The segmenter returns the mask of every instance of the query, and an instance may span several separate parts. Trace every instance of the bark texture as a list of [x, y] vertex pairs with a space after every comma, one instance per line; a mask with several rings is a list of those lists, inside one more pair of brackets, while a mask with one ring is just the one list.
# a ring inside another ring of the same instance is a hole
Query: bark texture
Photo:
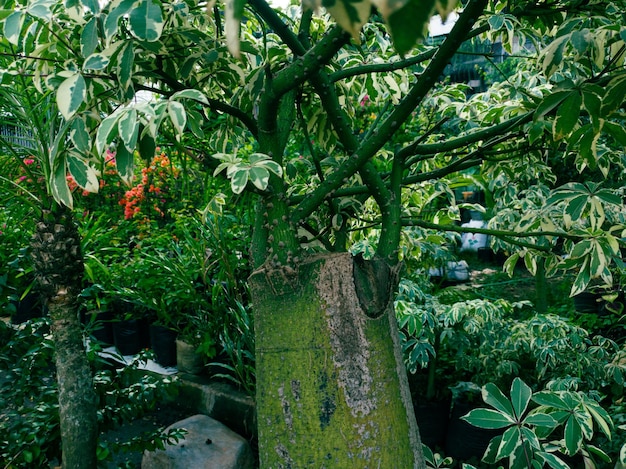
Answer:
[[[255, 310], [257, 373], [257, 404], [261, 468], [369, 468], [402, 469], [424, 467], [420, 441], [399, 346], [397, 328], [389, 288], [394, 281], [391, 268], [388, 283], [378, 275], [362, 275], [370, 270], [361, 258], [355, 270], [355, 261], [349, 253], [317, 256], [304, 262], [294, 271], [258, 269], [250, 278]], [[379, 313], [380, 298], [388, 298], [383, 312]], [[374, 279], [367, 290], [367, 277]]]
[[70, 211], [58, 206], [50, 210], [44, 210], [42, 219], [37, 225], [37, 229], [32, 241], [32, 253], [39, 287], [46, 299], [52, 324], [59, 395], [60, 426], [62, 442], [62, 468], [67, 469], [92, 469], [97, 467], [96, 451], [97, 441], [97, 400], [94, 389], [90, 368], [84, 348], [82, 331], [78, 316], [77, 299], [81, 287], [84, 269], [79, 236]]

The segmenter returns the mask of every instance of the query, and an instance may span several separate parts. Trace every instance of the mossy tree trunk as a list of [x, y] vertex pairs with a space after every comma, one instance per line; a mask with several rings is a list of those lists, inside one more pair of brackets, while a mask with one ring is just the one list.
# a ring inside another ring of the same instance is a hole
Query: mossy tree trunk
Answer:
[[78, 315], [77, 298], [81, 288], [84, 269], [79, 235], [73, 221], [72, 212], [68, 209], [54, 204], [52, 209], [43, 211], [42, 220], [38, 223], [32, 242], [34, 262], [38, 284], [45, 297], [51, 318], [59, 394], [59, 409], [62, 446], [62, 468], [67, 469], [92, 469], [97, 467], [96, 449], [97, 445], [97, 401], [90, 369], [83, 342], [83, 336]]
[[395, 271], [381, 262], [356, 260], [348, 253], [319, 255], [299, 263], [295, 270], [261, 267], [252, 274], [250, 281], [255, 311], [257, 374], [257, 409], [259, 417], [260, 468], [367, 468], [404, 469], [424, 466], [420, 450], [421, 446], [400, 349], [391, 293], [395, 284]]

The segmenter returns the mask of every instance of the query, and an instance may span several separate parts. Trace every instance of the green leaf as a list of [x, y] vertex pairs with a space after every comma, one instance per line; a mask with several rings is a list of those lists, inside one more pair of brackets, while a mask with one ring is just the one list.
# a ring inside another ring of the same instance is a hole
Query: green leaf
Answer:
[[483, 401], [508, 417], [511, 421], [515, 421], [515, 414], [511, 402], [500, 390], [494, 383], [487, 383], [481, 390]]
[[568, 409], [566, 403], [555, 393], [551, 391], [542, 391], [535, 393], [532, 397], [532, 401], [540, 405], [552, 408], [559, 409]]
[[523, 443], [520, 430], [517, 426], [514, 426], [509, 428], [503, 433], [500, 445], [499, 445], [495, 459], [498, 460], [509, 457], [512, 453], [513, 454], [516, 448]]
[[474, 426], [487, 429], [496, 429], [505, 428], [515, 423], [515, 421], [509, 416], [495, 410], [481, 408], [472, 410], [465, 416], [461, 418]]
[[[127, 185], [131, 187], [134, 173], [134, 152], [127, 149], [124, 145], [118, 147], [116, 152], [115, 159], [116, 168], [121, 179]], [[154, 153], [151, 154], [154, 156]]]
[[532, 413], [526, 417], [523, 422], [526, 425], [541, 427], [553, 428], [557, 426], [558, 422], [549, 414], [543, 413]]
[[83, 119], [74, 119], [72, 123], [71, 128], [69, 134], [70, 139], [75, 147], [81, 152], [85, 153], [89, 152], [91, 145], [91, 139], [85, 123]]
[[87, 160], [72, 152], [70, 152], [67, 157], [67, 167], [69, 172], [79, 186], [86, 191], [94, 193], [98, 192], [99, 187], [99, 183], [96, 171], [87, 161]]
[[116, 69], [120, 85], [125, 89], [126, 89], [130, 86], [133, 72], [133, 67], [135, 55], [132, 41], [128, 41], [123, 47], [117, 58]]
[[[340, 26], [352, 36], [355, 41], [360, 42], [360, 32], [362, 27], [367, 21], [369, 17], [371, 9], [371, 4], [369, 0], [322, 0], [322, 5]], [[381, 11], [381, 13], [385, 18], [385, 13]], [[377, 2], [384, 3], [388, 4], [388, 2]]]
[[185, 110], [184, 105], [177, 101], [170, 100], [168, 103], [167, 111], [171, 121], [179, 135], [183, 135], [186, 125], [187, 118]]
[[249, 170], [249, 180], [260, 190], [264, 190], [267, 188], [269, 181], [269, 171], [263, 167], [257, 167], [251, 167]]
[[98, 154], [102, 155], [107, 147], [113, 140], [117, 135], [117, 128], [118, 130], [117, 122], [120, 116], [120, 113], [113, 113], [105, 118], [102, 122], [98, 128], [96, 136], [96, 149]]
[[59, 110], [66, 120], [70, 120], [72, 116], [76, 113], [86, 98], [86, 84], [84, 78], [80, 73], [76, 73], [63, 81], [57, 90], [56, 99]]
[[566, 448], [569, 455], [573, 455], [577, 453], [581, 447], [582, 443], [582, 430], [579, 423], [573, 415], [568, 418], [566, 423], [564, 435]]
[[68, 185], [67, 178], [66, 162], [64, 156], [57, 155], [56, 166], [53, 173], [51, 174], [50, 187], [53, 198], [59, 203], [66, 206], [71, 209], [73, 206], [73, 200], [71, 192]]
[[134, 109], [130, 109], [125, 112], [124, 111], [118, 121], [118, 134], [123, 144], [130, 152], [134, 151], [137, 142], [139, 127], [139, 122], [137, 118], [137, 111]]
[[[434, 0], [411, 0], [396, 3], [383, 0], [372, 2], [379, 10], [388, 25], [395, 49], [402, 56], [411, 50], [417, 41], [426, 37], [428, 33], [428, 27], [429, 23], [435, 3]], [[392, 8], [388, 7], [393, 4]]]
[[617, 143], [623, 147], [626, 147], [626, 129], [620, 125], [614, 123], [609, 121], [605, 121], [603, 126], [603, 130], [610, 135], [615, 139]]
[[511, 401], [513, 405], [514, 410], [518, 420], [520, 420], [525, 412], [532, 396], [532, 391], [530, 387], [523, 382], [520, 378], [516, 377], [513, 381], [511, 388]]
[[578, 121], [582, 100], [581, 94], [574, 90], [561, 104], [558, 108], [556, 114], [553, 124], [553, 134], [555, 139], [559, 140], [570, 134]]
[[247, 184], [248, 180], [248, 168], [244, 169], [239, 169], [234, 172], [231, 178], [231, 188], [234, 194], [240, 194], [245, 188]]
[[36, 0], [29, 2], [27, 12], [31, 15], [44, 21], [48, 23], [52, 21], [52, 13], [51, 8], [54, 2], [53, 0]]
[[151, 42], [157, 41], [161, 36], [164, 23], [160, 6], [152, 0], [139, 0], [138, 4], [131, 10], [129, 17], [129, 26], [132, 34], [139, 39]]
[[4, 29], [3, 27], [4, 36], [10, 43], [16, 46], [19, 45], [24, 18], [23, 12], [16, 10], [9, 15], [4, 22]]
[[243, 14], [244, 8], [247, 3], [247, 0], [227, 0], [225, 6], [225, 23], [224, 28], [227, 41], [227, 46], [230, 53], [236, 58], [240, 58], [240, 24]]
[[117, 32], [119, 20], [131, 10], [136, 1], [137, 0], [117, 0], [112, 3], [111, 10], [104, 22], [104, 27], [105, 37], [108, 43]]
[[104, 70], [108, 66], [110, 59], [108, 56], [102, 53], [95, 53], [87, 57], [83, 65], [83, 70]]
[[606, 89], [606, 92], [603, 98], [600, 113], [603, 117], [607, 117], [618, 110], [624, 104], [626, 93], [626, 77], [622, 76], [618, 76], [610, 81]]
[[543, 117], [551, 112], [559, 106], [571, 93], [571, 91], [560, 91], [550, 94], [543, 99], [537, 108], [534, 114], [534, 119], [537, 120]]
[[87, 57], [94, 53], [98, 45], [97, 17], [92, 17], [87, 23], [84, 27], [81, 33], [80, 43], [81, 45], [81, 53], [83, 57]]
[[569, 465], [559, 458], [552, 453], [544, 452], [538, 452], [537, 454], [553, 469], [571, 469]]
[[155, 155], [156, 147], [156, 143], [155, 139], [149, 132], [145, 131], [140, 131], [141, 136], [139, 140], [139, 153], [142, 159], [146, 161], [150, 161]]
[[185, 98], [194, 100], [209, 106], [208, 100], [204, 93], [198, 90], [194, 89], [186, 89], [179, 91], [175, 92], [170, 98], [170, 100], [176, 100]]

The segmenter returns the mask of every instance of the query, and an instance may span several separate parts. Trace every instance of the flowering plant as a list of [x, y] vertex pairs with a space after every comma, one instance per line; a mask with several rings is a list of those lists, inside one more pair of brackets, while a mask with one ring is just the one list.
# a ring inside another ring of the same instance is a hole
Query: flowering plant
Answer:
[[169, 206], [173, 203], [176, 197], [173, 191], [176, 180], [181, 171], [173, 165], [170, 159], [164, 152], [159, 152], [148, 165], [141, 170], [141, 181], [126, 192], [123, 198], [118, 203], [124, 207], [124, 216], [125, 220], [134, 219], [148, 222], [152, 217], [162, 221], [167, 219]]

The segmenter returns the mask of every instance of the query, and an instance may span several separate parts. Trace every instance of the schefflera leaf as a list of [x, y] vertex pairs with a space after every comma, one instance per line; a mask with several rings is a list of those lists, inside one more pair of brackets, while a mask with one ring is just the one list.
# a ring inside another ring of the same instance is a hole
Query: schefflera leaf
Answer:
[[372, 3], [368, 0], [353, 1], [349, 0], [323, 0], [322, 5], [341, 27], [350, 34], [355, 41], [360, 42], [360, 32], [362, 27], [367, 21], [371, 11]]

